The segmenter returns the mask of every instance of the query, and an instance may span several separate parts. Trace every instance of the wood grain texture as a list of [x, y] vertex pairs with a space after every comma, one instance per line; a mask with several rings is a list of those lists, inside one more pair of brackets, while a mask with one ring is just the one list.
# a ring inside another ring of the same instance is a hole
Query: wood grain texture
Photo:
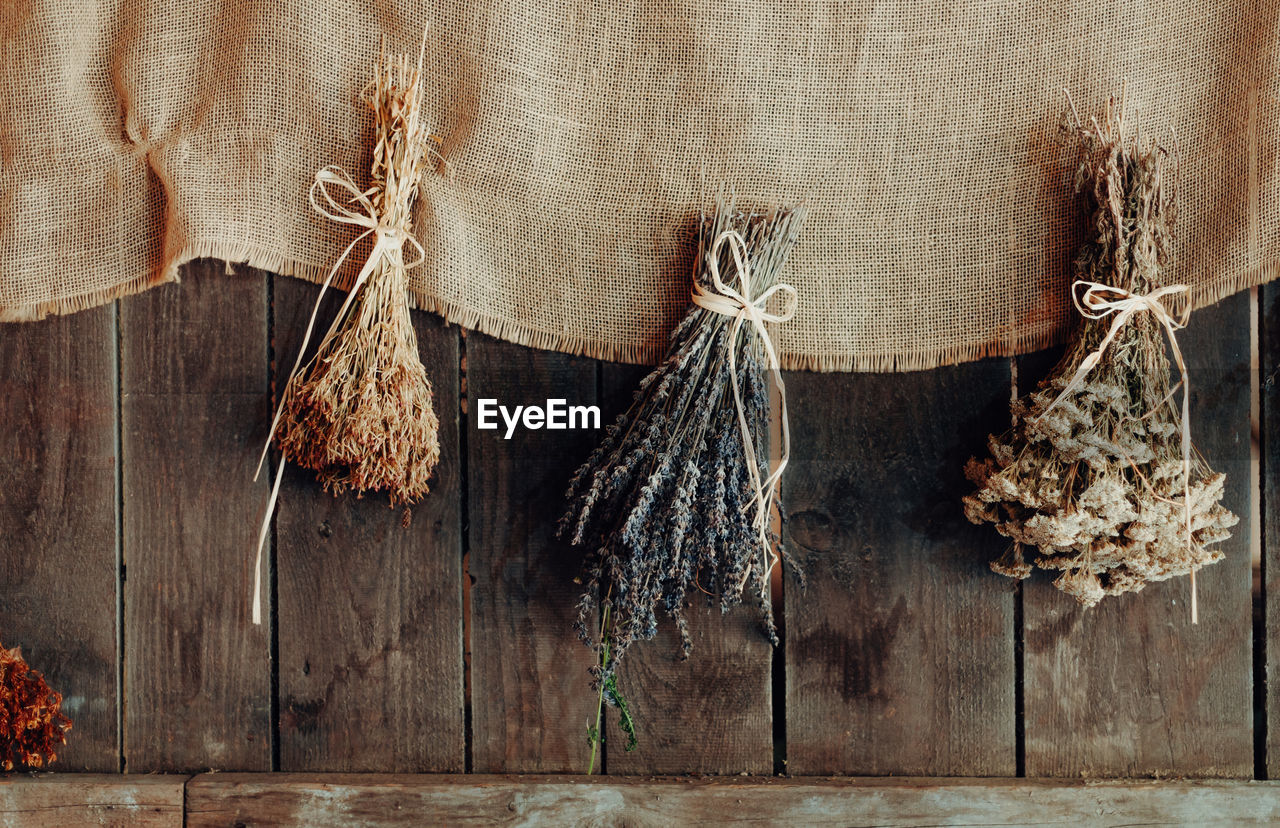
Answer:
[[588, 673], [594, 657], [572, 631], [580, 588], [574, 581], [581, 571], [581, 555], [553, 538], [555, 525], [564, 508], [563, 492], [574, 469], [586, 458], [603, 433], [590, 430], [520, 430], [508, 441], [503, 432], [476, 429], [477, 399], [491, 398], [506, 406], [544, 404], [547, 398], [562, 398], [581, 406], [596, 402], [596, 363], [590, 360], [524, 348], [475, 334], [467, 336], [469, 558], [471, 579], [471, 645], [473, 769], [478, 772], [552, 772], [586, 770], [589, 753], [586, 729], [594, 721], [595, 703]]
[[1007, 360], [988, 360], [958, 367], [900, 375], [787, 374], [794, 453], [784, 481], [785, 547], [806, 574], [807, 589], [802, 590], [793, 572], [786, 577], [787, 767], [791, 774], [1013, 775], [1015, 768], [1013, 585], [990, 572], [987, 562], [1000, 553], [1001, 539], [988, 529], [967, 524], [959, 500], [967, 488], [962, 469], [969, 455], [982, 449], [990, 426], [1007, 418], [1009, 375]]
[[1181, 825], [1222, 826], [1275, 824], [1280, 818], [1280, 784], [1239, 782], [1127, 783], [906, 779], [782, 780], [607, 778], [592, 782], [588, 777], [392, 776], [206, 774], [194, 778], [186, 788], [189, 827], [350, 825], [373, 826], [414, 826], [426, 823], [468, 826], [585, 825], [665, 828], [671, 825], [729, 826], [742, 824], [823, 826], [1012, 825], [1065, 826]]
[[[462, 568], [458, 418], [458, 328], [445, 326], [438, 318], [414, 312], [420, 354], [434, 390], [434, 405], [440, 424], [441, 460], [427, 497], [411, 509], [411, 524], [402, 526], [403, 509], [391, 509], [382, 494], [334, 496], [325, 492], [309, 470], [287, 469], [276, 520], [281, 767], [286, 770], [341, 771], [462, 771], [465, 751], [462, 645]], [[277, 278], [274, 285], [276, 388], [282, 390], [320, 288], [294, 279]], [[337, 307], [327, 307], [315, 336], [318, 341]], [[331, 294], [339, 304], [345, 293]]]
[[[1249, 777], [1253, 770], [1251, 614], [1250, 512], [1255, 506], [1250, 476], [1250, 332], [1248, 294], [1240, 294], [1194, 314], [1179, 340], [1191, 374], [1191, 422], [1193, 439], [1213, 469], [1228, 474], [1224, 504], [1242, 518], [1230, 540], [1222, 545], [1226, 559], [1198, 573], [1200, 624], [1189, 623], [1189, 578], [1179, 578], [1150, 585], [1139, 593], [1107, 598], [1088, 611], [1054, 588], [1046, 573], [1036, 573], [1024, 586], [1026, 775], [1030, 776], [1156, 776]], [[1026, 376], [1027, 388], [1040, 377]]]
[[[696, 590], [685, 602], [694, 649], [686, 662], [681, 660], [679, 637], [670, 621], [660, 614], [659, 634], [653, 641], [639, 642], [628, 651], [618, 670], [618, 681], [637, 724], [638, 746], [630, 753], [621, 748], [627, 742], [616, 726], [616, 717], [609, 714], [608, 770], [610, 774], [690, 773], [713, 774], [770, 774], [773, 767], [772, 700], [772, 647], [765, 636], [756, 609], [745, 605], [725, 614]], [[602, 422], [610, 423], [631, 404], [634, 391], [649, 369], [614, 363], [602, 363]]]
[[41, 774], [37, 776], [0, 777], [0, 828], [71, 828], [75, 826], [104, 826], [108, 828], [181, 828], [184, 823], [184, 796], [185, 776], [128, 776], [89, 774]]
[[1260, 694], [1265, 704], [1265, 744], [1264, 769], [1269, 778], [1280, 778], [1280, 678], [1280, 608], [1280, 285], [1273, 283], [1261, 288], [1260, 329], [1260, 427], [1262, 494], [1261, 509], [1262, 543], [1263, 651], [1264, 674], [1255, 676], [1255, 681], [1264, 682], [1264, 693]]
[[119, 770], [117, 675], [116, 377], [114, 307], [108, 306], [69, 316], [6, 326], [0, 339], [0, 513], [0, 645], [21, 648], [26, 659], [64, 697], [63, 710], [74, 722], [66, 747], [59, 751], [58, 769], [109, 771]]
[[250, 616], [256, 536], [268, 493], [266, 480], [251, 480], [269, 417], [266, 282], [261, 273], [243, 268], [228, 276], [220, 261], [188, 265], [181, 284], [160, 287], [121, 303], [125, 598], [126, 763], [130, 771], [181, 771], [191, 769], [268, 769], [270, 764], [268, 626], [253, 626]]

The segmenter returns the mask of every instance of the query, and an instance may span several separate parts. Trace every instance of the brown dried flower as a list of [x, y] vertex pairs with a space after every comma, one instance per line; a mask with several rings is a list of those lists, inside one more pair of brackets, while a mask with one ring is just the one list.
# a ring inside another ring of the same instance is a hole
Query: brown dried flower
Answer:
[[57, 760], [56, 747], [65, 743], [65, 735], [72, 727], [70, 720], [61, 713], [62, 696], [50, 689], [41, 673], [31, 669], [23, 659], [19, 649], [8, 650], [0, 645], [0, 770], [9, 771], [19, 768], [39, 768]]

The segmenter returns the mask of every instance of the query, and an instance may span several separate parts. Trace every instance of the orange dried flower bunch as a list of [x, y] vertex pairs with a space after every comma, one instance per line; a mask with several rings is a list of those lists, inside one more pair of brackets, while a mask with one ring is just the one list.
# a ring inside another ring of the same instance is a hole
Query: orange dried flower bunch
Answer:
[[56, 747], [65, 743], [65, 735], [72, 727], [71, 721], [61, 713], [62, 696], [49, 688], [42, 674], [30, 668], [17, 648], [9, 650], [0, 645], [0, 770], [9, 771], [22, 767], [39, 768], [56, 760]]

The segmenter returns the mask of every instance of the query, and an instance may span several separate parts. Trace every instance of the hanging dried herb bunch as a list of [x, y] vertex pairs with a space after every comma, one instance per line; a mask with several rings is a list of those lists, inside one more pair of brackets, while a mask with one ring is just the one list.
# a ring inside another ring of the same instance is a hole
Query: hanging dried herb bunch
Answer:
[[62, 696], [50, 689], [41, 673], [31, 669], [23, 659], [19, 649], [8, 650], [0, 645], [0, 770], [9, 771], [19, 768], [39, 768], [56, 761], [58, 746], [65, 744], [66, 734], [72, 727], [71, 721], [61, 713]]
[[[795, 290], [778, 282], [786, 256], [796, 240], [805, 214], [801, 207], [763, 212], [738, 211], [722, 196], [714, 215], [701, 219], [693, 305], [672, 334], [666, 360], [640, 383], [632, 407], [607, 429], [604, 440], [573, 478], [566, 494], [570, 507], [559, 524], [559, 535], [588, 550], [585, 572], [586, 589], [578, 605], [577, 632], [599, 654], [592, 678], [603, 702], [619, 707], [623, 728], [634, 746], [634, 728], [616, 684], [615, 667], [634, 641], [655, 637], [660, 611], [674, 619], [686, 658], [691, 644], [685, 617], [686, 597], [700, 591], [726, 610], [748, 598], [760, 606], [768, 637], [777, 642], [770, 604], [770, 571], [776, 559], [771, 511], [785, 458], [771, 474], [768, 461], [770, 407], [767, 374], [772, 367], [781, 391], [772, 344], [761, 332], [764, 322], [786, 321], [795, 310]], [[591, 617], [600, 609], [600, 630], [592, 633]], [[591, 733], [593, 748], [599, 734], [599, 721]], [[760, 323], [745, 318], [759, 312]]]
[[[421, 262], [423, 250], [411, 233], [412, 210], [422, 173], [435, 141], [421, 121], [423, 48], [415, 67], [406, 56], [382, 56], [374, 65], [374, 78], [363, 94], [374, 114], [376, 140], [372, 165], [372, 186], [362, 193], [343, 170], [329, 165], [318, 172], [309, 197], [314, 208], [334, 221], [366, 228], [337, 260], [323, 286], [326, 290], [349, 254], [362, 239], [372, 236], [373, 247], [338, 314], [309, 363], [300, 364], [316, 320], [314, 310], [295, 366], [285, 387], [271, 432], [283, 460], [314, 470], [326, 489], [333, 492], [386, 490], [392, 506], [416, 502], [428, 492], [431, 475], [439, 459], [438, 420], [432, 406], [432, 389], [420, 359], [410, 313], [407, 270]], [[402, 247], [406, 242], [417, 250], [417, 260], [406, 264]], [[260, 586], [255, 589], [255, 623], [260, 619]], [[259, 540], [259, 566], [267, 525], [265, 521]], [[270, 501], [273, 509], [280, 479], [278, 475]]]
[[[1059, 573], [1054, 585], [1090, 607], [1106, 596], [1142, 589], [1147, 583], [1185, 574], [1192, 575], [1192, 616], [1195, 621], [1194, 571], [1224, 557], [1210, 545], [1227, 539], [1238, 518], [1220, 505], [1225, 482], [1191, 446], [1187, 422], [1186, 371], [1173, 333], [1185, 323], [1186, 286], [1163, 286], [1162, 276], [1170, 261], [1175, 202], [1170, 151], [1155, 142], [1125, 131], [1121, 111], [1111, 101], [1102, 120], [1073, 126], [1082, 152], [1075, 186], [1085, 199], [1091, 237], [1078, 252], [1073, 298], [1084, 319], [1080, 332], [1047, 380], [1013, 406], [1013, 430], [989, 439], [990, 459], [969, 461], [965, 474], [979, 489], [964, 499], [966, 514], [975, 523], [989, 522], [1015, 543], [992, 567], [996, 572], [1025, 579], [1033, 569], [1023, 558], [1022, 546], [1037, 548], [1036, 566]], [[1166, 337], [1181, 372], [1182, 405], [1175, 403], [1178, 386], [1171, 387]], [[1182, 316], [1175, 316], [1163, 303], [1181, 301]]]
[[[327, 489], [335, 492], [387, 490], [393, 505], [414, 502], [428, 492], [428, 481], [439, 458], [438, 421], [432, 407], [432, 390], [420, 358], [410, 315], [407, 270], [401, 245], [411, 237], [411, 212], [430, 141], [420, 119], [420, 66], [412, 67], [405, 56], [384, 57], [375, 66], [375, 79], [366, 95], [375, 117], [376, 139], [372, 169], [372, 187], [361, 195], [369, 201], [376, 220], [374, 249], [346, 304], [319, 346], [317, 355], [290, 379], [283, 393], [282, 416], [274, 439], [285, 459], [314, 470]], [[326, 175], [317, 180], [321, 189], [332, 180]]]

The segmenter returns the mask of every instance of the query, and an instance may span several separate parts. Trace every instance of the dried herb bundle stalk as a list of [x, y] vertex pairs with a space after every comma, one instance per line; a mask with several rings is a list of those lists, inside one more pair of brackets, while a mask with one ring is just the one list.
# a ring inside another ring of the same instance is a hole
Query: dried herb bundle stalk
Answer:
[[[579, 602], [576, 628], [581, 638], [599, 653], [593, 679], [604, 700], [626, 711], [613, 676], [617, 664], [633, 642], [656, 635], [659, 611], [668, 614], [677, 626], [686, 658], [691, 646], [684, 611], [687, 593], [697, 590], [720, 602], [725, 611], [749, 596], [761, 607], [768, 636], [776, 642], [768, 581], [776, 535], [764, 549], [756, 523], [757, 503], [730, 377], [730, 350], [734, 352], [740, 394], [761, 481], [768, 478], [769, 366], [761, 337], [750, 324], [733, 333], [733, 318], [694, 305], [671, 335], [667, 359], [641, 382], [632, 407], [608, 428], [604, 440], [573, 478], [566, 495], [570, 505], [559, 526], [560, 535], [589, 550], [585, 567], [586, 589]], [[695, 277], [706, 291], [714, 290], [709, 274], [715, 262], [724, 284], [737, 284], [737, 265], [721, 234], [735, 230], [743, 240], [753, 297], [774, 286], [803, 221], [803, 209], [783, 209], [763, 214], [736, 211], [722, 199], [714, 216], [702, 218]], [[592, 634], [589, 621], [598, 607], [601, 618], [599, 634]], [[623, 715], [623, 728], [634, 738], [630, 717]]]
[[[1214, 473], [1199, 454], [1191, 450], [1189, 478], [1184, 474], [1183, 417], [1171, 387], [1164, 326], [1147, 308], [1131, 314], [1082, 380], [1072, 380], [1111, 331], [1117, 313], [1087, 300], [1084, 309], [1093, 311], [1074, 342], [1040, 389], [1015, 403], [1013, 430], [989, 439], [990, 459], [970, 460], [965, 473], [979, 489], [964, 499], [966, 514], [973, 523], [989, 522], [1015, 543], [992, 567], [996, 572], [1025, 579], [1033, 569], [1023, 558], [1023, 545], [1040, 550], [1035, 565], [1059, 573], [1054, 585], [1090, 607], [1106, 596], [1142, 589], [1147, 583], [1191, 573], [1220, 559], [1224, 553], [1209, 546], [1228, 538], [1237, 517], [1221, 506], [1225, 475]], [[1121, 289], [1089, 288], [1095, 303], [1156, 293], [1170, 258], [1175, 201], [1169, 176], [1170, 154], [1163, 146], [1126, 132], [1111, 103], [1103, 120], [1074, 126], [1083, 152], [1075, 186], [1086, 199], [1091, 237], [1076, 257], [1077, 301], [1082, 282]]]
[[421, 123], [421, 58], [415, 68], [404, 55], [392, 59], [384, 55], [375, 66], [375, 78], [364, 94], [375, 115], [377, 140], [372, 165], [372, 187], [363, 194], [376, 219], [374, 250], [342, 311], [320, 344], [317, 355], [290, 379], [283, 393], [282, 411], [275, 439], [284, 459], [314, 470], [327, 489], [334, 492], [387, 490], [393, 506], [418, 500], [428, 492], [428, 481], [439, 458], [438, 421], [432, 405], [432, 390], [420, 358], [410, 315], [407, 270], [401, 244], [411, 240], [411, 211], [432, 139]]
[[31, 669], [23, 659], [19, 649], [7, 650], [0, 645], [0, 770], [10, 771], [16, 768], [40, 768], [57, 760], [56, 749], [66, 741], [66, 734], [72, 727], [71, 721], [61, 713], [62, 696], [50, 689], [41, 673]]

